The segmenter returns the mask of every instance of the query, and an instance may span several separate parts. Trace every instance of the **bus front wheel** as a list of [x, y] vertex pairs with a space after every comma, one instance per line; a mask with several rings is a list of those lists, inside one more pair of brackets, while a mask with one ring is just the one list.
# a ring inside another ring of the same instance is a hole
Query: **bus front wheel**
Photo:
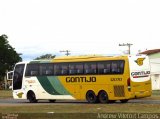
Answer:
[[36, 97], [33, 91], [29, 91], [27, 95], [27, 99], [28, 99], [30, 103], [36, 103], [37, 101]]
[[97, 99], [97, 97], [94, 92], [95, 91], [89, 90], [86, 94], [86, 100], [90, 103], [96, 103]]
[[108, 103], [109, 102], [108, 97], [108, 93], [107, 95], [106, 91], [102, 91], [104, 90], [100, 91], [98, 95], [98, 99], [100, 103]]

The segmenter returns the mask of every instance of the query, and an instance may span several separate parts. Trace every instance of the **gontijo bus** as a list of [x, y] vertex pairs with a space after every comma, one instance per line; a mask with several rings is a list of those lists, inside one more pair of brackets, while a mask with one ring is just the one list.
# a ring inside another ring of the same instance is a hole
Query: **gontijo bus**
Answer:
[[111, 57], [103, 56], [90, 56], [62, 57], [56, 58], [52, 60], [46, 60], [25, 62], [21, 62], [16, 64], [14, 69], [13, 84], [13, 95], [14, 99], [27, 99], [31, 102], [37, 102], [37, 100], [46, 99], [52, 102], [59, 99], [84, 100], [86, 99], [89, 103], [94, 103], [98, 102], [102, 103], [113, 102], [119, 100], [122, 102], [126, 102], [130, 99], [151, 96], [151, 86], [150, 69], [149, 60], [147, 56], [143, 55], [136, 56], [115, 56]]

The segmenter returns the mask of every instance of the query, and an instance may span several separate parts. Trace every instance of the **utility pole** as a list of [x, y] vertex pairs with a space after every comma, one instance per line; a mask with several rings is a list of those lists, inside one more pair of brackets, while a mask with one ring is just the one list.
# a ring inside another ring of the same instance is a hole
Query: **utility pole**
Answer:
[[129, 56], [131, 53], [130, 49], [131, 50], [130, 48], [132, 47], [130, 46], [134, 44], [128, 43], [125, 44], [124, 42], [123, 44], [119, 44], [119, 46], [128, 46], [128, 52]]
[[66, 54], [64, 55], [68, 56], [72, 53], [68, 53], [71, 51], [67, 50], [63, 50], [65, 51], [59, 51], [62, 52], [66, 52]]

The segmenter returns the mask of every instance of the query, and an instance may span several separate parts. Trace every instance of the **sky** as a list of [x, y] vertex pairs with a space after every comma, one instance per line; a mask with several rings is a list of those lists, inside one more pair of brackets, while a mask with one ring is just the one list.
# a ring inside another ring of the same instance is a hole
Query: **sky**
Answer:
[[15, 49], [18, 53], [22, 53], [23, 60], [31, 60], [43, 54], [49, 53], [54, 55], [61, 56], [65, 54], [59, 51], [66, 50], [71, 51], [71, 55], [87, 55], [94, 54], [113, 55], [122, 54], [127, 51], [128, 47], [124, 46], [119, 46], [120, 43], [129, 43], [133, 44], [131, 47], [131, 54], [136, 54], [141, 51], [160, 48], [159, 42], [160, 40], [160, 0], [0, 0], [0, 35], [5, 34], [8, 36], [8, 41]]

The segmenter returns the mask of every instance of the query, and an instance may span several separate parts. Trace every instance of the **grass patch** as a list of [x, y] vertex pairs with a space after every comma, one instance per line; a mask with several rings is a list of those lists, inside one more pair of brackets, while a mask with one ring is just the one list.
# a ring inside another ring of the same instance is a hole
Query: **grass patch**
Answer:
[[[122, 113], [123, 114], [131, 114], [136, 115], [134, 114], [149, 113], [159, 113], [160, 111], [160, 104], [148, 104], [132, 103], [120, 104], [122, 103], [108, 104], [95, 104], [79, 103], [71, 104], [73, 103], [65, 104], [60, 104], [54, 103], [42, 105], [44, 104], [40, 103], [39, 105], [35, 104], [22, 105], [14, 106], [0, 106], [1, 117], [3, 117], [8, 114], [12, 114], [15, 115], [16, 118], [14, 119], [45, 119], [54, 119], [52, 118], [59, 119], [97, 119], [97, 117], [101, 114], [105, 114], [103, 115], [109, 114], [113, 115]], [[14, 116], [10, 116], [8, 117], [12, 117]], [[124, 119], [126, 118], [121, 118]]]
[[0, 99], [12, 98], [12, 90], [0, 90]]
[[97, 119], [98, 114], [94, 113], [88, 113], [84, 114], [84, 113], [82, 114], [78, 113], [74, 114], [76, 113], [52, 113], [54, 114], [46, 113], [14, 113], [10, 114], [0, 114], [0, 118], [1, 117], [4, 119]]
[[111, 113], [115, 112], [132, 113], [159, 113], [160, 111], [160, 104], [148, 104], [132, 103], [120, 104], [122, 103], [108, 104], [86, 104], [88, 103], [80, 104], [76, 104], [78, 103], [73, 104], [69, 103], [70, 104], [59, 104], [56, 103], [52, 104], [48, 104], [42, 105], [44, 104], [34, 105], [34, 104], [13, 106], [0, 106], [1, 107], [0, 110], [1, 113], [51, 113], [49, 112], [54, 113]]
[[155, 95], [160, 96], [160, 90], [154, 90], [153, 92], [152, 90], [152, 95]]
[[71, 105], [73, 104], [67, 105], [59, 105], [55, 104], [51, 105], [44, 105], [36, 106], [38, 105], [28, 106], [12, 106], [2, 107], [0, 108], [1, 116], [2, 117], [16, 117], [15, 119], [57, 119], [97, 119], [97, 116], [98, 118], [100, 114], [105, 114], [103, 115], [109, 114], [114, 115], [120, 113], [127, 114], [127, 113], [135, 115], [135, 113], [139, 114], [144, 113], [159, 113], [160, 111], [160, 105], [156, 105], [138, 104], [131, 104], [125, 103], [127, 104], [85, 104]]

